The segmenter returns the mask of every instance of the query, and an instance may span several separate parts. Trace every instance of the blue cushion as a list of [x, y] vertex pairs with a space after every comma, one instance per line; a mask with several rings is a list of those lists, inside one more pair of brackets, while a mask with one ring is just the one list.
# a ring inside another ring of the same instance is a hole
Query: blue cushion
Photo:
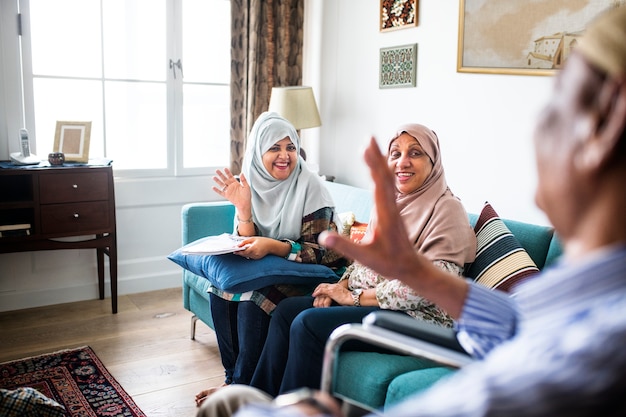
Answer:
[[247, 259], [241, 256], [232, 254], [216, 255], [200, 255], [184, 253], [179, 249], [168, 255], [168, 258], [190, 272], [206, 278], [216, 287], [228, 292], [238, 293], [250, 291], [277, 284], [307, 284], [314, 285], [324, 282], [336, 282], [338, 278], [337, 274], [331, 269], [323, 265], [311, 264], [290, 261], [278, 256], [270, 255], [258, 260]]

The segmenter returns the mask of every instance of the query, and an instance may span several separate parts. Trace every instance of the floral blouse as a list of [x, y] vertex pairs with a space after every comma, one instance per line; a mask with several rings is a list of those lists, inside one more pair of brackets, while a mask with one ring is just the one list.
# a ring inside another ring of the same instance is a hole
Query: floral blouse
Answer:
[[[376, 288], [376, 296], [381, 309], [397, 310], [402, 311], [417, 319], [451, 328], [453, 320], [444, 310], [419, 295], [407, 285], [396, 279], [389, 280], [355, 260], [348, 268], [340, 280], [348, 279], [348, 286], [351, 290], [360, 288], [365, 289]], [[463, 272], [463, 268], [451, 262], [436, 259], [432, 264], [446, 271], [461, 276]]]

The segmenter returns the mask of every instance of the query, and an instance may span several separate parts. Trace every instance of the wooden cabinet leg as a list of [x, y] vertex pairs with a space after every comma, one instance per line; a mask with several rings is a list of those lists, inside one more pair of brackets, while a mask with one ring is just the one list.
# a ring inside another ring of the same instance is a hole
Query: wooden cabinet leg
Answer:
[[96, 248], [97, 254], [97, 269], [98, 279], [99, 299], [103, 300], [105, 298], [104, 287], [104, 248]]
[[118, 293], [117, 282], [117, 255], [116, 238], [117, 237], [113, 236], [113, 242], [109, 250], [109, 263], [110, 273], [111, 291], [112, 313], [115, 314], [117, 313], [118, 298], [117, 297]]

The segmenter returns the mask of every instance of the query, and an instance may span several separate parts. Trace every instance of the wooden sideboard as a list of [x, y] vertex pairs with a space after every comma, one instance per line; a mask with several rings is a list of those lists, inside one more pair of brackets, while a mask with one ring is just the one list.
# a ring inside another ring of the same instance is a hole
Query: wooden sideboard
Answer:
[[[96, 249], [99, 298], [104, 300], [104, 255], [109, 256], [109, 264], [112, 312], [117, 314], [117, 256], [114, 187], [112, 167], [81, 165], [38, 168], [0, 168], [0, 253], [64, 249]], [[59, 240], [59, 238], [82, 237], [79, 241]]]

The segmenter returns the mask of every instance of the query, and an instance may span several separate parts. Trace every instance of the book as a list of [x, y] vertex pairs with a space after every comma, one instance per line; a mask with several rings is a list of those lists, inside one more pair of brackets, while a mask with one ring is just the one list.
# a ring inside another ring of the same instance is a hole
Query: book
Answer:
[[26, 236], [30, 235], [31, 224], [27, 223], [21, 223], [23, 224], [18, 224], [0, 225], [0, 237], [9, 237]]
[[20, 224], [16, 224], [0, 225], [0, 232], [4, 231], [19, 230], [29, 229], [31, 228], [31, 224], [27, 223], [24, 223]]
[[205, 255], [216, 255], [230, 253], [242, 250], [248, 247], [248, 245], [240, 246], [241, 242], [248, 238], [225, 233], [220, 235], [206, 237], [187, 244], [181, 249], [182, 253]]
[[31, 224], [27, 223], [19, 223], [21, 224], [16, 224], [0, 225], [0, 237], [8, 237], [29, 236], [30, 234]]
[[8, 230], [0, 231], [0, 238], [5, 237], [13, 237], [26, 236], [30, 236], [30, 229], [18, 229], [16, 230]]

